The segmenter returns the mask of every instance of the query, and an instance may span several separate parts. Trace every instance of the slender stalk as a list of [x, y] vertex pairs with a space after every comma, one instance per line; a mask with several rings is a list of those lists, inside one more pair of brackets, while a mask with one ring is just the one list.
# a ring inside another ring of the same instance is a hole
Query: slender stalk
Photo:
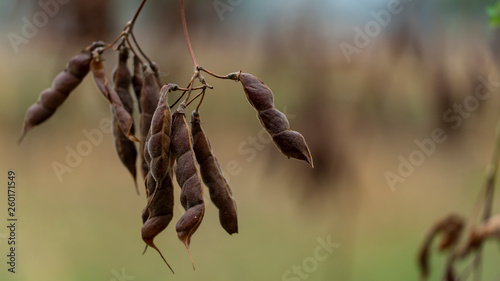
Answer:
[[133, 17], [126, 25], [123, 30], [117, 38], [110, 44], [102, 48], [104, 49], [102, 50], [106, 50], [113, 47], [116, 44], [123, 38], [125, 38], [129, 42], [127, 37], [131, 34], [136, 21], [146, 2], [148, 0], [142, 0], [142, 1], [135, 13]]
[[[500, 119], [497, 124], [496, 133], [496, 138], [494, 146], [494, 149], [491, 161], [487, 169], [486, 178], [485, 195], [485, 199], [483, 213], [483, 222], [488, 220], [491, 216], [493, 207], [493, 202], [495, 185], [496, 181], [500, 158]], [[482, 250], [482, 246], [479, 246], [477, 249], [474, 260], [474, 267], [475, 275], [474, 280], [480, 280], [480, 274], [479, 269], [481, 261]]]
[[148, 0], [142, 0], [142, 1], [135, 14], [132, 19], [129, 23], [128, 25], [129, 29], [129, 33], [131, 33], [133, 29], [135, 23], [146, 2]]
[[[130, 33], [130, 36], [136, 47], [141, 54], [145, 60], [147, 60], [148, 63], [151, 67], [153, 64], [152, 62], [143, 51], [137, 41], [135, 37], [134, 33]], [[129, 39], [128, 37], [127, 40], [128, 41], [130, 46], [131, 46]]]
[[184, 34], [188, 48], [193, 64], [195, 68], [198, 66], [192, 47], [189, 36], [187, 26], [185, 14], [184, 4], [184, 0], [181, 0], [181, 16], [184, 33]]
[[212, 76], [216, 78], [223, 79], [232, 79], [227, 75], [224, 76], [216, 74], [200, 66], [196, 69], [203, 71]]

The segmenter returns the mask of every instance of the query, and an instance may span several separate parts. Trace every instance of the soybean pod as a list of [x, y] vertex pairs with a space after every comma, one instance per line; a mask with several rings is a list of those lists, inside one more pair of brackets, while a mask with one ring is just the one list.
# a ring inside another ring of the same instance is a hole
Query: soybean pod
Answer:
[[147, 164], [144, 159], [144, 149], [146, 141], [147, 136], [151, 126], [151, 121], [159, 101], [159, 96], [160, 88], [158, 84], [157, 76], [153, 70], [149, 65], [144, 65], [144, 70], [143, 72], [144, 78], [139, 102], [141, 110], [140, 121], [140, 130], [141, 128], [140, 136], [141, 170], [144, 178], [148, 175], [149, 168]]
[[205, 206], [200, 176], [196, 166], [196, 162], [194, 154], [188, 125], [186, 121], [185, 112], [185, 104], [181, 103], [178, 108], [173, 114], [172, 120], [171, 151], [176, 160], [177, 165], [175, 171], [176, 178], [178, 183], [181, 188], [181, 204], [186, 211], [179, 220], [176, 225], [176, 230], [178, 237], [187, 249], [194, 269], [194, 263], [192, 259], [189, 247], [190, 241], [192, 236], [199, 226], [204, 216]]
[[89, 72], [92, 59], [92, 53], [95, 48], [103, 46], [103, 42], [95, 42], [87, 47], [79, 54], [72, 57], [67, 64], [66, 68], [55, 77], [51, 87], [43, 91], [40, 95], [39, 100], [27, 110], [24, 122], [21, 136], [17, 143], [21, 143], [27, 133], [34, 127], [41, 124], [51, 117], [55, 112], [57, 108], [63, 104], [73, 90], [80, 84], [83, 79]]
[[232, 195], [229, 185], [223, 175], [219, 164], [216, 157], [214, 156], [208, 139], [201, 125], [200, 115], [198, 111], [193, 111], [191, 118], [191, 132], [193, 140], [193, 148], [200, 170], [201, 178], [209, 190], [210, 197], [215, 206], [219, 209], [219, 218], [221, 226], [230, 234], [237, 233], [238, 231], [238, 224], [236, 202]]
[[[118, 64], [114, 71], [113, 75], [114, 89], [123, 105], [124, 109], [133, 117], [134, 102], [129, 90], [131, 83], [131, 75], [127, 67], [128, 55], [128, 49], [122, 45], [119, 50], [119, 55]], [[118, 120], [113, 114], [113, 130], [115, 141], [115, 147], [118, 155], [122, 163], [132, 175], [137, 193], [139, 193], [136, 180], [136, 170], [137, 150], [134, 142], [128, 139], [126, 135], [122, 131]], [[135, 129], [133, 124], [130, 131], [134, 135]]]
[[256, 109], [261, 124], [271, 136], [276, 146], [285, 156], [305, 161], [312, 167], [314, 167], [313, 160], [308, 146], [303, 136], [298, 132], [291, 130], [287, 117], [281, 112], [274, 107], [274, 97], [270, 88], [258, 78], [251, 74], [245, 73], [232, 73], [227, 75], [228, 78], [241, 82], [248, 101]]

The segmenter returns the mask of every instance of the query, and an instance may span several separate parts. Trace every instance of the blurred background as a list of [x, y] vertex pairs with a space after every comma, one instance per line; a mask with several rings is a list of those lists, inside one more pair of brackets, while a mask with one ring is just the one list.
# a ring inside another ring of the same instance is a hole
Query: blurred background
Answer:
[[[177, 200], [173, 222], [155, 241], [177, 273], [172, 275], [157, 253], [150, 249], [142, 257], [141, 212], [146, 202], [140, 179], [141, 196], [136, 195], [131, 178], [116, 156], [111, 133], [102, 132], [103, 141], [93, 146], [91, 152], [59, 179], [53, 167], [54, 163], [65, 164], [68, 153], [87, 139], [83, 131], [100, 130], [99, 123], [110, 116], [109, 108], [89, 76], [46, 123], [32, 130], [21, 145], [17, 145], [25, 112], [73, 55], [95, 40], [113, 41], [134, 13], [140, 1], [0, 1], [0, 83], [3, 87], [0, 108], [0, 164], [5, 184], [9, 168], [17, 171], [18, 261], [16, 275], [6, 272], [7, 228], [0, 227], [0, 280], [340, 280], [418, 280], [417, 252], [433, 222], [454, 211], [468, 217], [483, 185], [485, 168], [492, 154], [499, 102], [499, 31], [489, 26], [486, 7], [496, 1], [410, 1], [394, 6], [391, 1], [305, 0], [186, 1], [186, 14], [193, 47], [200, 65], [221, 75], [240, 70], [257, 75], [274, 90], [276, 108], [288, 114], [292, 128], [304, 134], [314, 158], [315, 169], [281, 155], [263, 131], [239, 84], [205, 76], [214, 89], [208, 93], [201, 110], [205, 129], [238, 203], [240, 233], [229, 237], [219, 225], [216, 208], [209, 202], [203, 223], [192, 238], [191, 249], [196, 266], [194, 273], [184, 246], [177, 240], [174, 225], [183, 212]], [[160, 65], [162, 81], [186, 86], [192, 74], [192, 66], [183, 36], [178, 1], [148, 1], [133, 30], [143, 50]], [[499, 249], [494, 242], [486, 243], [482, 280], [500, 280]], [[432, 256], [432, 280], [440, 280], [445, 259], [443, 255]], [[314, 257], [323, 240], [340, 246], [320, 260]], [[7, 198], [4, 184], [0, 204], [1, 225], [6, 224]], [[117, 54], [111, 51], [105, 53], [107, 72], [111, 73]], [[445, 142], [429, 144], [435, 130], [442, 130]], [[428, 156], [416, 143], [427, 142]], [[461, 263], [460, 272], [469, 266], [470, 260]]]

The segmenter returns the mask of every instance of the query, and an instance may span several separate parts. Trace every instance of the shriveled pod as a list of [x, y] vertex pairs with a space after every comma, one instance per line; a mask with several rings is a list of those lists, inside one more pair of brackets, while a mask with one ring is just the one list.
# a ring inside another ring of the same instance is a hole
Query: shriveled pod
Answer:
[[102, 61], [98, 55], [91, 61], [91, 68], [96, 86], [106, 99], [107, 99], [111, 106], [113, 114], [117, 121], [122, 131], [127, 138], [132, 141], [139, 142], [139, 140], [135, 137], [131, 131], [133, 126], [133, 118], [127, 111], [124, 107], [120, 99], [114, 89], [108, 83]]
[[219, 219], [222, 226], [229, 234], [238, 233], [238, 224], [236, 204], [235, 200], [232, 195], [229, 185], [223, 175], [219, 164], [212, 151], [210, 143], [201, 126], [200, 114], [195, 110], [191, 116], [191, 132], [193, 140], [193, 148], [200, 170], [201, 177], [206, 186], [209, 188], [210, 197], [215, 206], [219, 209]]
[[186, 211], [179, 220], [176, 225], [176, 229], [178, 237], [187, 249], [194, 269], [194, 265], [189, 248], [190, 241], [193, 234], [199, 226], [203, 218], [205, 210], [205, 206], [203, 197], [203, 193], [200, 176], [196, 166], [196, 162], [192, 147], [192, 144], [188, 126], [185, 115], [185, 104], [181, 103], [178, 108], [173, 114], [172, 119], [171, 148], [171, 154], [175, 157], [177, 165], [175, 169], [176, 180], [181, 188], [181, 203]]
[[312, 156], [305, 140], [303, 136], [298, 132], [291, 130], [289, 124], [287, 117], [281, 112], [274, 107], [274, 97], [270, 88], [258, 78], [251, 74], [245, 73], [230, 73], [227, 77], [242, 83], [244, 91], [248, 100], [253, 107], [257, 110], [259, 119], [262, 125], [271, 136], [275, 144], [278, 148], [285, 156], [305, 161], [312, 167], [314, 167]]
[[158, 84], [157, 78], [152, 68], [148, 65], [144, 65], [144, 77], [142, 89], [140, 98], [139, 103], [142, 111], [140, 117], [140, 124], [141, 130], [140, 134], [141, 144], [140, 148], [141, 158], [141, 171], [144, 178], [148, 174], [149, 168], [147, 164], [144, 159], [144, 150], [146, 138], [150, 129], [151, 125], [151, 121], [159, 101], [159, 96], [160, 88]]
[[[173, 271], [161, 252], [154, 243], [154, 238], [164, 230], [169, 224], [173, 217], [174, 199], [172, 179], [169, 173], [162, 181], [161, 186], [157, 186], [151, 174], [149, 174], [146, 181], [150, 195], [148, 199], [148, 207], [143, 212], [143, 220], [147, 214], [147, 216], [141, 229], [141, 235], [144, 242], [149, 246], [155, 249], [160, 255], [173, 273]], [[154, 197], [152, 188], [154, 190]]]
[[[120, 47], [118, 64], [113, 73], [113, 79], [115, 91], [123, 105], [124, 109], [133, 117], [134, 102], [129, 90], [131, 83], [131, 75], [127, 67], [128, 55], [128, 50], [124, 47]], [[137, 193], [139, 192], [136, 181], [136, 170], [137, 150], [134, 142], [128, 139], [121, 129], [117, 119], [113, 114], [113, 130], [115, 141], [115, 147], [118, 155], [122, 163], [128, 170], [134, 179], [134, 181]], [[135, 129], [133, 124], [130, 131], [134, 135]]]
[[142, 111], [140, 101], [143, 84], [144, 77], [143, 72], [143, 65], [139, 58], [137, 56], [133, 56], [133, 68], [132, 85], [137, 102], [138, 100], [138, 105], [139, 113], [143, 112]]
[[[148, 181], [150, 177], [152, 177], [151, 173], [149, 169], [151, 162], [151, 157], [150, 157], [147, 145], [144, 145], [143, 152], [140, 154], [144, 156], [143, 160], [145, 164], [146, 164], [148, 168], [148, 172], [147, 173], [144, 177], [144, 180], [146, 192], [146, 197], [148, 198], [150, 194], [149, 192], [148, 185]], [[147, 136], [145, 140], [145, 143], [148, 143], [151, 136], [151, 131], [149, 131]], [[154, 186], [152, 190], [154, 191]], [[154, 179], [151, 180], [154, 182]], [[147, 207], [146, 210], [147, 212]]]
[[[171, 114], [167, 100], [168, 94], [170, 90], [174, 90], [177, 86], [173, 84], [166, 84], [160, 91], [160, 98], [156, 109], [153, 116], [150, 128], [150, 135], [147, 141], [147, 151], [143, 152], [149, 154], [149, 159], [145, 159], [147, 164], [149, 161], [149, 171], [156, 183], [157, 187], [162, 185], [162, 181], [169, 172], [170, 160], [170, 148], [171, 140], [170, 138], [172, 121], [171, 118]], [[152, 195], [154, 198], [154, 193]]]
[[53, 81], [52, 87], [45, 90], [40, 94], [39, 100], [28, 109], [24, 121], [22, 134], [18, 142], [20, 143], [30, 129], [44, 122], [53, 115], [57, 108], [62, 105], [72, 91], [78, 86], [89, 71], [92, 58], [92, 53], [95, 48], [103, 46], [103, 42], [95, 42], [84, 49], [80, 54], [76, 55], [70, 59], [64, 71], [60, 72]]

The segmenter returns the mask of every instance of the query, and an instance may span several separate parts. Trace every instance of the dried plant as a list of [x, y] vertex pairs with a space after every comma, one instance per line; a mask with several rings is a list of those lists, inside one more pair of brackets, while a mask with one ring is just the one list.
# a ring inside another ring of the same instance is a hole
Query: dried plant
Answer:
[[[470, 274], [467, 270], [462, 274], [457, 274], [456, 266], [456, 262], [472, 256], [472, 263], [471, 268], [476, 280], [480, 280], [480, 268], [483, 243], [489, 239], [500, 239], [500, 215], [496, 215], [492, 217], [493, 201], [493, 197], [500, 157], [500, 119], [497, 125], [496, 140], [492, 158], [487, 170], [485, 185], [481, 192], [475, 209], [468, 220], [459, 215], [451, 215], [439, 221], [432, 227], [425, 240], [419, 253], [418, 264], [419, 264], [421, 280], [423, 281], [428, 279], [430, 274], [430, 267], [429, 263], [430, 255], [430, 251], [433, 239], [439, 234], [443, 235], [442, 241], [440, 247], [441, 252], [448, 250], [447, 256], [447, 261], [442, 280], [449, 281], [456, 281], [467, 280]], [[482, 207], [482, 217], [478, 219], [479, 207]]]
[[[178, 237], [186, 247], [192, 262], [189, 246], [192, 237], [202, 221], [205, 211], [202, 182], [208, 187], [211, 199], [219, 211], [220, 224], [229, 234], [238, 233], [238, 224], [236, 204], [229, 186], [222, 172], [206, 135], [201, 126], [199, 111], [206, 93], [214, 88], [206, 82], [203, 72], [216, 78], [240, 81], [249, 102], [257, 110], [260, 123], [272, 137], [276, 145], [285, 156], [305, 161], [312, 167], [314, 161], [304, 138], [300, 133], [291, 130], [286, 116], [274, 107], [274, 96], [269, 87], [253, 75], [237, 71], [224, 76], [216, 74], [200, 66], [196, 61], [187, 30], [183, 0], [181, 0], [181, 19], [188, 50], [194, 66], [194, 72], [185, 89], [171, 83], [163, 84], [159, 77], [159, 67], [143, 52], [134, 35], [133, 27], [146, 2], [143, 0], [132, 19], [128, 22], [119, 36], [110, 45], [100, 41], [87, 46], [81, 53], [70, 59], [66, 69], [55, 78], [52, 87], [42, 92], [39, 100], [27, 110], [20, 143], [29, 130], [47, 120], [91, 70], [96, 87], [110, 105], [113, 122], [115, 147], [119, 158], [136, 182], [136, 162], [139, 155], [141, 172], [144, 180], [147, 201], [142, 213], [143, 226], [141, 230], [142, 238], [147, 246], [156, 249], [167, 265], [172, 269], [153, 241], [169, 224], [173, 217], [174, 195], [173, 175], [181, 188], [180, 202], [186, 211], [175, 225]], [[105, 51], [118, 51], [118, 62], [112, 74], [113, 87], [109, 82], [103, 63]], [[186, 119], [186, 108], [199, 98], [200, 99], [192, 115], [191, 129]], [[176, 102], [170, 106], [167, 102], [167, 95], [181, 93]], [[134, 124], [134, 104], [137, 104], [137, 111], [140, 115], [140, 124]], [[133, 69], [129, 70], [127, 64], [130, 54], [133, 54]], [[178, 103], [178, 107], [173, 113], [169, 110]]]

